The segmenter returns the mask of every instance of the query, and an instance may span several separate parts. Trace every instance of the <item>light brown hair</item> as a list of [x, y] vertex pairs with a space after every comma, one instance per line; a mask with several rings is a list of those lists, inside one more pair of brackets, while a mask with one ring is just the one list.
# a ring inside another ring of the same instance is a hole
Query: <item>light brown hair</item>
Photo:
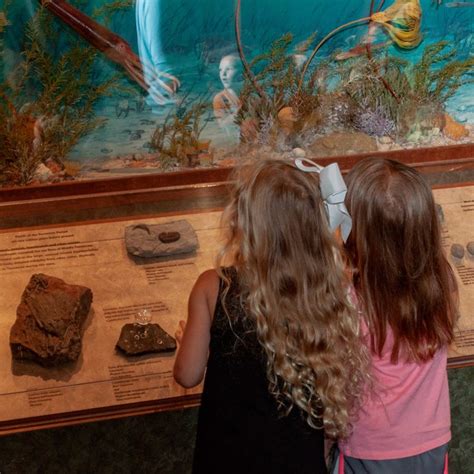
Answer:
[[242, 302], [250, 318], [254, 318], [258, 339], [267, 356], [267, 374], [270, 390], [282, 408], [288, 411], [296, 404], [306, 415], [307, 422], [314, 427], [324, 427], [327, 436], [344, 437], [349, 434], [352, 413], [356, 412], [368, 371], [367, 366], [369, 357], [360, 340], [358, 317], [348, 299], [348, 283], [337, 244], [329, 228], [320, 192], [318, 174], [299, 171], [293, 163], [280, 160], [269, 160], [241, 168], [230, 202], [224, 213], [224, 222], [228, 230], [226, 242], [218, 258], [218, 269], [225, 262], [235, 265], [242, 293]]
[[355, 269], [354, 283], [365, 309], [371, 337], [372, 351], [380, 356], [385, 345], [388, 328], [392, 330], [394, 338], [391, 360], [395, 364], [401, 355], [407, 361], [427, 361], [442, 347], [452, 342], [457, 304], [457, 288], [454, 275], [442, 249], [440, 226], [431, 189], [418, 171], [393, 160], [368, 158], [355, 165], [347, 176], [348, 188], [346, 203], [353, 220], [352, 231], [347, 244], [348, 253]]

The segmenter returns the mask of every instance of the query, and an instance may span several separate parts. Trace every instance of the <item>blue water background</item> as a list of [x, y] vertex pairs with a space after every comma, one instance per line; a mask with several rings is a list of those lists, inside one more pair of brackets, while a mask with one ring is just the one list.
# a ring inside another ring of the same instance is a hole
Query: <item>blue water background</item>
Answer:
[[[177, 99], [184, 108], [196, 101], [211, 102], [214, 95], [222, 89], [218, 69], [221, 57], [236, 52], [234, 25], [234, 2], [230, 0], [149, 0], [159, 2], [159, 27], [154, 40], [159, 41], [163, 54], [159, 67], [181, 79], [181, 88]], [[318, 39], [341, 24], [368, 15], [371, 2], [367, 0], [242, 0], [241, 32], [246, 54], [249, 60], [269, 47], [270, 43], [289, 31], [295, 36], [294, 44], [303, 41], [316, 30]], [[96, 113], [108, 119], [107, 125], [83, 139], [69, 157], [83, 160], [106, 158], [123, 153], [144, 152], [153, 128], [176, 110], [176, 105], [155, 106], [139, 113], [135, 109], [139, 94], [138, 88], [136, 96], [118, 93], [98, 104]], [[422, 28], [424, 41], [415, 50], [403, 51], [392, 46], [388, 51], [412, 62], [418, 61], [426, 45], [444, 39], [457, 47], [459, 59], [474, 54], [474, 8], [450, 8], [445, 0], [440, 6], [431, 0], [422, 0], [423, 17]], [[12, 25], [5, 32], [5, 74], [22, 61], [20, 53], [23, 45], [25, 24], [37, 8], [38, 2], [34, 0], [13, 0], [8, 11], [8, 19]], [[447, 104], [448, 111], [460, 122], [474, 123], [474, 87], [470, 85], [461, 88]], [[134, 51], [138, 51], [134, 8], [98, 21], [108, 22], [108, 27], [128, 42]], [[317, 56], [321, 58], [337, 49], [347, 50], [356, 45], [367, 31], [367, 25], [345, 30], [328, 41]], [[208, 124], [202, 133], [219, 146], [234, 145], [238, 139], [230, 137], [216, 126], [211, 110], [205, 118]], [[87, 15], [109, 1], [105, 0], [86, 0], [75, 2]], [[119, 68], [105, 58], [100, 63], [100, 77], [104, 78]], [[116, 118], [116, 105], [124, 100], [129, 100], [131, 113], [126, 117]], [[130, 133], [140, 131], [138, 140], [130, 140]], [[387, 1], [385, 7], [393, 3]]]

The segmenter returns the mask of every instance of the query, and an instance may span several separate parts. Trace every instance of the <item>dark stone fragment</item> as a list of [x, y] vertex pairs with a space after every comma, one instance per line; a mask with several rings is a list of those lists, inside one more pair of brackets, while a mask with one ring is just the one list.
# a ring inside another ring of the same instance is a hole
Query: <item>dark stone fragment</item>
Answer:
[[161, 353], [172, 352], [176, 350], [176, 341], [157, 324], [147, 324], [143, 325], [134, 323], [130, 323], [123, 326], [116, 347], [127, 355], [139, 355], [149, 353]]
[[462, 259], [464, 256], [464, 247], [460, 244], [453, 244], [451, 247], [451, 253], [452, 257], [459, 259]]
[[178, 232], [161, 232], [158, 236], [160, 241], [164, 243], [170, 243], [178, 241], [180, 238], [180, 233]]
[[469, 258], [470, 257], [474, 257], [474, 241], [469, 241], [466, 246]]
[[42, 274], [33, 274], [25, 289], [18, 307], [16, 320], [10, 331], [10, 345], [13, 358], [17, 360], [32, 360], [46, 366], [54, 366], [77, 360], [80, 354], [82, 345], [82, 328], [90, 309], [92, 301], [92, 293], [90, 289], [79, 285], [71, 285], [58, 278]]

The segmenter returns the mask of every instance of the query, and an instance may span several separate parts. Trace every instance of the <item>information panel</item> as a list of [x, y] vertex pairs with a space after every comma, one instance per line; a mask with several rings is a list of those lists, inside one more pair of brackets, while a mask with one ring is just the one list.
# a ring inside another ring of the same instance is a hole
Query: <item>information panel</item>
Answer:
[[[196, 278], [204, 270], [213, 267], [221, 237], [220, 212], [212, 211], [184, 215], [25, 229], [0, 232], [0, 361], [0, 428], [27, 419], [62, 416], [72, 412], [96, 412], [113, 407], [144, 403], [154, 403], [200, 393], [202, 386], [187, 391], [175, 383], [172, 376], [174, 353], [125, 356], [115, 348], [123, 325], [134, 322], [138, 312], [146, 308], [152, 314], [152, 320], [173, 336], [180, 320], [186, 318], [188, 296]], [[32, 274], [41, 273], [63, 279], [68, 283], [89, 287], [93, 293], [93, 303], [83, 329], [82, 350], [77, 362], [57, 367], [45, 367], [33, 362], [12, 360], [9, 337], [21, 296]], [[474, 361], [474, 186], [434, 190], [442, 227], [444, 248], [455, 271], [460, 291], [460, 317], [456, 331], [456, 340], [449, 352], [451, 360]], [[197, 235], [198, 247], [193, 253], [163, 258], [138, 258], [130, 256], [125, 246], [125, 230], [127, 226], [143, 224], [163, 224], [184, 219], [191, 225]]]
[[[195, 280], [202, 271], [213, 266], [219, 240], [220, 212], [114, 222], [107, 222], [6, 232], [0, 233], [0, 273], [1, 277], [0, 310], [0, 422], [139, 402], [153, 401], [201, 392], [201, 386], [187, 391], [175, 383], [172, 376], [174, 353], [159, 355], [126, 356], [115, 349], [122, 327], [128, 323], [133, 323], [138, 312], [146, 308], [152, 315], [152, 323], [157, 323], [173, 337], [179, 320], [186, 318], [188, 296]], [[77, 362], [58, 367], [44, 367], [34, 362], [12, 360], [9, 337], [21, 296], [32, 274], [42, 273], [62, 279], [68, 283], [86, 286], [93, 291], [92, 307], [84, 326], [81, 354]], [[198, 250], [191, 253], [163, 258], [135, 258], [127, 252], [124, 239], [125, 227], [137, 224], [161, 224], [183, 219], [187, 220], [197, 234]]]
[[466, 187], [436, 189], [434, 193], [438, 208], [439, 215], [442, 221], [443, 243], [450, 262], [454, 270], [458, 282], [460, 297], [460, 318], [457, 325], [455, 344], [450, 348], [449, 357], [474, 357], [474, 186], [464, 186]]

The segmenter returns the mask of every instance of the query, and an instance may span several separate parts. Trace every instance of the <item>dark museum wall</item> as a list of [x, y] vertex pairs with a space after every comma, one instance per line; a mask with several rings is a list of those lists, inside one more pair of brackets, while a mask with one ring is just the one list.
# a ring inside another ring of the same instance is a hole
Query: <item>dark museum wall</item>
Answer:
[[[111, 473], [117, 474], [130, 473], [184, 474], [190, 472], [197, 419], [197, 409], [183, 410], [74, 426], [64, 428], [17, 434], [0, 438], [0, 473], [2, 474]], [[471, 388], [474, 380], [474, 367], [459, 369], [449, 369], [449, 376], [452, 411], [453, 437], [450, 447], [450, 474], [474, 474], [474, 392]]]

